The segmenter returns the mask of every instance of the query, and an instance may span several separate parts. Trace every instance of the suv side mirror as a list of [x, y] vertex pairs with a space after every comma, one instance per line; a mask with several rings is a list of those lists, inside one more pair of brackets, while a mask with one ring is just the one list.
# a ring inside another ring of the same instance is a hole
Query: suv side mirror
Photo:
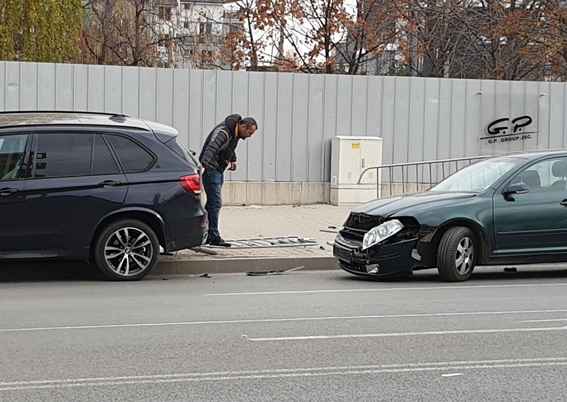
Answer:
[[530, 190], [528, 186], [524, 183], [516, 183], [509, 185], [504, 191], [504, 195], [521, 194], [525, 194], [530, 192]]

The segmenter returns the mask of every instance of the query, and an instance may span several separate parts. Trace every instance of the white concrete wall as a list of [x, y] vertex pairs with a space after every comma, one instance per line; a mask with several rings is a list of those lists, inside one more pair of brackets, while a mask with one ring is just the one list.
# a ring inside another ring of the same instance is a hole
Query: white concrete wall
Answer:
[[[205, 137], [214, 125], [231, 113], [254, 116], [261, 128], [253, 139], [242, 144], [238, 147], [239, 170], [227, 175], [227, 180], [236, 182], [321, 183], [330, 181], [331, 140], [335, 135], [377, 136], [383, 138], [384, 152], [383, 159], [385, 164], [501, 153], [525, 149], [564, 148], [567, 141], [567, 91], [564, 83], [434, 79], [397, 77], [328, 75], [159, 69], [126, 67], [0, 62], [0, 110], [21, 110], [60, 109], [119, 112], [175, 126], [180, 132], [180, 138], [191, 148], [199, 152]], [[498, 119], [510, 119], [495, 127], [510, 125], [507, 131], [513, 130], [512, 120], [527, 115], [532, 121], [528, 126], [522, 127], [513, 141], [489, 134], [487, 130], [490, 123]], [[408, 180], [414, 180], [410, 170]]]

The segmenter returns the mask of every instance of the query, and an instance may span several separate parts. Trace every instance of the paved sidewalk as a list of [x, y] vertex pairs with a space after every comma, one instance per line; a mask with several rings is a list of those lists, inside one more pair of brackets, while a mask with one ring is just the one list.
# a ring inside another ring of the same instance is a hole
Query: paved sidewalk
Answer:
[[296, 236], [317, 239], [318, 246], [254, 249], [213, 249], [219, 253], [214, 256], [188, 250], [179, 252], [172, 256], [162, 256], [154, 275], [189, 274], [256, 271], [287, 269], [302, 265], [309, 269], [334, 269], [338, 267], [332, 255], [332, 247], [326, 243], [334, 240], [338, 231], [354, 207], [350, 206], [339, 207], [323, 204], [317, 205], [293, 206], [264, 206], [224, 207], [221, 212], [220, 229], [222, 235], [226, 240], [237, 239], [247, 239], [265, 237]]
[[[222, 235], [226, 240], [235, 239], [244, 239], [265, 237], [296, 236], [316, 239], [320, 245], [316, 247], [300, 247], [236, 250], [214, 248], [220, 254], [215, 258], [246, 257], [328, 256], [332, 256], [332, 248], [327, 245], [327, 241], [333, 241], [336, 235], [327, 231], [337, 231], [345, 221], [353, 207], [339, 207], [323, 204], [318, 205], [294, 206], [223, 207], [220, 220], [220, 230]], [[212, 258], [201, 253], [196, 253], [192, 251], [182, 251], [177, 256], [181, 258]], [[334, 226], [338, 229], [329, 229]], [[323, 246], [324, 250], [319, 247]]]

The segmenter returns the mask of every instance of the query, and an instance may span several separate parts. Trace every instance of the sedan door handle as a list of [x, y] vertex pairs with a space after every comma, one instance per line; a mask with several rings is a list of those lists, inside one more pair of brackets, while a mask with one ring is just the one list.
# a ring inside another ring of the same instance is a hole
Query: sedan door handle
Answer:
[[8, 196], [19, 191], [18, 189], [12, 188], [2, 188], [4, 189], [0, 189], [0, 196]]
[[106, 188], [115, 186], [121, 184], [119, 181], [107, 180], [108, 181], [104, 181], [100, 183], [99, 184], [99, 185]]
[[565, 199], [561, 201], [560, 204], [560, 205], [565, 206], [567, 206], [567, 199]]

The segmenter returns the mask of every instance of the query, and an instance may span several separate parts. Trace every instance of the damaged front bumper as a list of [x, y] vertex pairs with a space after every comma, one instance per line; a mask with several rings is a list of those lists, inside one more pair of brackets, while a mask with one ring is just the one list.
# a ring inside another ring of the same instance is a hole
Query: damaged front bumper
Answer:
[[375, 246], [363, 251], [362, 248], [362, 242], [345, 238], [339, 234], [334, 242], [333, 253], [337, 259], [342, 269], [353, 274], [370, 276], [403, 275], [411, 273], [413, 264], [412, 261], [412, 253], [418, 242], [418, 238], [410, 238]]

